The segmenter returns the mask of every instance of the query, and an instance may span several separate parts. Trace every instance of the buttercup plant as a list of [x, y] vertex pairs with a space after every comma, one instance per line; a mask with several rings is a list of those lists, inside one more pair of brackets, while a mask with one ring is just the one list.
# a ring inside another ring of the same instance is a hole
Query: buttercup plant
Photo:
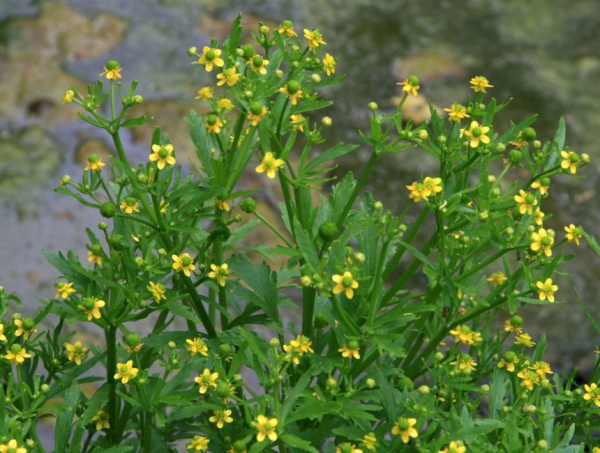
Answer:
[[[370, 132], [360, 134], [372, 154], [357, 181], [350, 172], [325, 191], [334, 159], [345, 158], [359, 147], [353, 144], [323, 145], [330, 117], [318, 121], [319, 111], [332, 103], [320, 98], [319, 89], [340, 82], [335, 57], [322, 50], [328, 43], [318, 29], [297, 30], [289, 20], [273, 30], [261, 24], [253, 35], [256, 44], [241, 44], [242, 30], [238, 16], [227, 40], [187, 50], [196, 70], [208, 72], [215, 85], [201, 88], [196, 97], [209, 111], [186, 118], [198, 160], [197, 172], [187, 174], [178, 164], [181, 159], [166, 133], [156, 127], [145, 162], [132, 162], [121, 141], [121, 129], [144, 125], [146, 117], [130, 118], [130, 107], [143, 103], [135, 81], [127, 89], [119, 81], [128, 70], [112, 59], [104, 66], [103, 78], [83, 93], [73, 86], [62, 99], [81, 108], [80, 118], [110, 134], [118, 154], [107, 162], [90, 155], [80, 182], [65, 175], [56, 191], [74, 198], [106, 219], [89, 233], [88, 259], [45, 250], [45, 256], [60, 274], [54, 298], [46, 300], [35, 318], [23, 318], [18, 312], [19, 298], [0, 289], [0, 343], [2, 382], [0, 400], [0, 452], [45, 451], [36, 428], [43, 419], [54, 420], [54, 452], [201, 451], [238, 453], [268, 451], [291, 452], [573, 452], [599, 448], [600, 400], [598, 357], [589, 380], [580, 387], [570, 375], [555, 373], [543, 358], [546, 336], [532, 337], [518, 309], [526, 304], [549, 305], [565, 299], [566, 289], [555, 282], [582, 238], [598, 253], [600, 247], [581, 227], [570, 223], [563, 232], [551, 230], [541, 209], [556, 175], [579, 175], [590, 159], [566, 147], [564, 120], [551, 140], [543, 142], [532, 127], [536, 116], [505, 126], [494, 121], [505, 105], [490, 96], [494, 87], [483, 75], [472, 78], [473, 96], [446, 107], [447, 120], [431, 107], [431, 122], [416, 126], [402, 118], [402, 104], [422, 88], [417, 75], [399, 82], [403, 95], [396, 110], [387, 113], [371, 102]], [[400, 214], [390, 211], [363, 189], [380, 155], [407, 152], [428, 152], [440, 166], [408, 185]], [[238, 181], [249, 172], [281, 188], [280, 222], [268, 220], [252, 197], [258, 190], [237, 190]], [[257, 227], [272, 232], [275, 245], [247, 243], [248, 234]], [[92, 323], [105, 334], [102, 346], [86, 341], [77, 333]], [[283, 323], [282, 308], [294, 309], [299, 323]], [[418, 272], [428, 278], [426, 288], [411, 282]], [[284, 264], [273, 269], [275, 256], [285, 257]], [[429, 238], [422, 244], [415, 239], [419, 230]], [[94, 392], [83, 392], [81, 384], [93, 385]], [[249, 250], [265, 259], [250, 261]]]

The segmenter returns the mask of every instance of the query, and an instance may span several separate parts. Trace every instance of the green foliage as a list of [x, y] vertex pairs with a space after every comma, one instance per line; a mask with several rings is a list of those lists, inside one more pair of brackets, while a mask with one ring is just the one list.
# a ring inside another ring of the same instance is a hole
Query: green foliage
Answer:
[[[370, 132], [360, 134], [372, 154], [357, 180], [351, 172], [324, 191], [337, 159], [345, 159], [359, 148], [356, 144], [323, 145], [330, 118], [318, 124], [313, 113], [332, 104], [320, 98], [319, 88], [342, 81], [335, 75], [335, 58], [321, 52], [324, 43], [318, 30], [306, 30], [304, 43], [287, 20], [274, 32], [261, 24], [254, 37], [259, 49], [243, 42], [239, 16], [221, 49], [217, 43], [187, 50], [198, 70], [215, 71], [223, 88], [198, 92], [212, 111], [185, 117], [198, 160], [194, 174], [181, 168], [167, 134], [155, 128], [148, 162], [132, 163], [120, 139], [120, 128], [143, 126], [147, 117], [127, 118], [129, 107], [144, 102], [133, 84], [124, 94], [118, 62], [107, 63], [108, 93], [102, 82], [89, 86], [85, 96], [74, 87], [63, 98], [82, 107], [81, 118], [111, 135], [118, 155], [108, 164], [91, 155], [80, 183], [63, 176], [58, 193], [73, 197], [108, 220], [89, 230], [88, 260], [83, 263], [74, 253], [43, 252], [61, 276], [54, 298], [45, 301], [33, 320], [16, 313], [21, 300], [0, 288], [0, 372], [0, 450], [26, 445], [27, 451], [43, 451], [37, 428], [42, 419], [54, 419], [54, 451], [83, 452], [174, 451], [178, 448], [217, 452], [345, 452], [370, 451], [461, 452], [583, 451], [597, 445], [600, 405], [598, 358], [590, 382], [580, 388], [573, 376], [555, 374], [543, 359], [547, 338], [532, 339], [523, 329], [528, 325], [516, 313], [523, 304], [549, 305], [569, 293], [553, 281], [572, 256], [561, 250], [584, 239], [599, 254], [600, 245], [580, 227], [568, 225], [565, 236], [545, 227], [541, 207], [553, 176], [577, 174], [590, 160], [565, 148], [565, 122], [561, 118], [555, 138], [543, 144], [532, 127], [535, 116], [504, 128], [493, 121], [505, 105], [479, 88], [492, 88], [482, 76], [471, 80], [475, 93], [464, 106], [453, 104], [447, 119], [431, 106], [431, 122], [415, 126], [401, 118], [402, 104], [420, 88], [417, 76], [402, 82], [404, 94], [396, 111], [382, 112], [371, 102]], [[362, 190], [381, 154], [413, 151], [430, 153], [439, 163], [439, 170], [407, 186], [406, 201], [399, 215]], [[283, 197], [274, 216], [251, 196], [258, 190], [236, 190], [247, 172], [256, 173], [262, 182], [275, 181]], [[105, 335], [101, 346], [65, 329], [66, 325], [95, 324]], [[254, 230], [272, 234], [268, 243], [252, 243]], [[40, 326], [51, 321], [50, 332]]]

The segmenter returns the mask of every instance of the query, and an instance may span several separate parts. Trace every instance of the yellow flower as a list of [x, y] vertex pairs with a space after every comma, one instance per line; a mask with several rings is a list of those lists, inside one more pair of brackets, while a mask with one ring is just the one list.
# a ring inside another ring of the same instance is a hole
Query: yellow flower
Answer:
[[103, 257], [101, 255], [97, 255], [92, 251], [88, 251], [87, 254], [88, 258], [88, 262], [97, 264], [101, 266], [103, 261]]
[[230, 110], [234, 108], [234, 104], [233, 103], [230, 99], [226, 98], [221, 98], [217, 103], [217, 107], [222, 110]]
[[574, 224], [570, 224], [569, 227], [565, 226], [564, 228], [567, 234], [566, 235], [566, 239], [570, 242], [575, 242], [578, 247], [580, 245], [579, 240], [582, 236], [582, 233], [580, 228], [575, 226]]
[[590, 385], [584, 384], [584, 386], [585, 392], [583, 396], [584, 400], [588, 401], [592, 400], [596, 406], [600, 407], [600, 390], [595, 383], [591, 383]]
[[500, 272], [493, 272], [487, 279], [487, 281], [491, 283], [494, 287], [497, 287], [501, 285], [508, 280], [504, 273]]
[[449, 445], [445, 448], [439, 451], [438, 453], [465, 453], [466, 451], [466, 447], [462, 445], [460, 445], [455, 441], [451, 441]]
[[360, 359], [360, 355], [358, 343], [356, 340], [351, 340], [341, 348], [337, 351], [342, 353], [342, 357], [346, 358], [355, 359]]
[[402, 85], [403, 87], [402, 91], [406, 93], [411, 94], [414, 96], [418, 96], [418, 91], [420, 88], [420, 82], [417, 76], [412, 75], [406, 79], [402, 82], [397, 82], [397, 85]]
[[372, 451], [376, 451], [377, 442], [377, 438], [375, 437], [375, 433], [371, 432], [372, 433], [365, 434], [365, 435], [361, 441], [363, 447], [367, 449]]
[[252, 126], [256, 126], [268, 112], [268, 109], [264, 106], [257, 104], [253, 103], [250, 107], [250, 111], [246, 117], [250, 120]]
[[209, 133], [213, 133], [217, 134], [220, 133], [223, 126], [223, 124], [221, 120], [217, 115], [209, 114], [207, 117], [205, 124], [206, 128]]
[[216, 207], [220, 210], [223, 210], [227, 212], [230, 211], [230, 207], [226, 200], [222, 200], [218, 198], [216, 198], [214, 199]]
[[548, 258], [552, 255], [552, 250], [551, 248], [554, 242], [554, 238], [548, 234], [546, 230], [541, 227], [537, 232], [533, 232], [531, 237], [532, 241], [530, 248], [535, 252], [542, 250]]
[[536, 343], [532, 341], [532, 338], [528, 333], [524, 332], [518, 335], [517, 334], [515, 341], [515, 345], [523, 345], [527, 347], [533, 347]]
[[274, 157], [273, 153], [269, 151], [270, 152], [266, 152], [261, 164], [256, 167], [255, 171], [260, 174], [266, 172], [268, 177], [271, 179], [275, 178], [276, 172], [285, 164], [283, 160]]
[[327, 75], [330, 76], [330, 75], [335, 73], [335, 69], [336, 63], [335, 59], [328, 53], [327, 52], [325, 56], [322, 60], [323, 68]]
[[546, 299], [550, 302], [555, 302], [554, 295], [555, 291], [557, 291], [558, 287], [557, 285], [553, 285], [553, 282], [551, 278], [546, 278], [545, 282], [539, 281], [535, 284], [539, 290], [539, 299], [542, 301]]
[[425, 177], [423, 181], [424, 188], [425, 186], [427, 198], [431, 195], [434, 196], [443, 191], [442, 183], [442, 179], [440, 178]]
[[211, 72], [214, 66], [221, 67], [224, 65], [224, 61], [220, 57], [222, 53], [221, 49], [211, 48], [204, 45], [202, 54], [199, 58], [197, 62], [204, 65], [207, 72]]
[[537, 200], [533, 194], [525, 192], [524, 190], [520, 190], [520, 194], [513, 197], [518, 206], [520, 214], [525, 214], [532, 215], [533, 211], [533, 206], [537, 205]]
[[489, 137], [485, 134], [489, 133], [490, 127], [484, 126], [480, 126], [477, 121], [472, 121], [470, 125], [469, 130], [464, 129], [464, 135], [470, 138], [470, 148], [476, 148], [480, 143], [486, 144], [490, 142]]
[[5, 342], [7, 342], [7, 338], [4, 333], [4, 324], [1, 324], [0, 322], [0, 341]]
[[92, 321], [92, 318], [99, 319], [101, 318], [101, 313], [99, 309], [105, 306], [105, 302], [94, 297], [87, 297], [81, 301], [81, 305], [80, 303], [79, 308], [83, 310], [86, 314], [88, 321]]
[[172, 267], [176, 272], [183, 271], [186, 276], [190, 278], [190, 272], [196, 269], [195, 268], [192, 257], [187, 253], [183, 253], [179, 255], [172, 254], [173, 263]]
[[276, 427], [278, 423], [278, 418], [273, 418], [269, 419], [263, 415], [258, 415], [255, 426], [258, 431], [256, 438], [258, 442], [262, 442], [267, 437], [272, 441], [277, 440], [278, 436], [277, 437]]
[[218, 372], [211, 373], [211, 371], [206, 367], [201, 375], [195, 378], [195, 382], [200, 385], [199, 393], [202, 394], [206, 393], [210, 388], [216, 388], [217, 384], [215, 383], [219, 376]]
[[18, 344], [13, 344], [7, 351], [4, 357], [5, 359], [10, 360], [13, 364], [18, 365], [22, 364], [26, 358], [31, 358], [31, 354], [29, 354], [25, 348]]
[[364, 452], [360, 449], [356, 448], [355, 444], [345, 443], [343, 444], [342, 444], [336, 448], [336, 453], [362, 453]]
[[118, 66], [118, 63], [117, 66], [108, 70], [107, 67], [103, 67], [104, 71], [99, 75], [101, 76], [106, 75], [107, 80], [113, 80], [120, 79], [122, 78], [121, 73], [122, 68]]
[[430, 193], [429, 189], [425, 187], [423, 183], [417, 183], [416, 181], [411, 184], [405, 187], [410, 190], [409, 198], [416, 203], [420, 202], [423, 199], [427, 200]]
[[194, 340], [186, 339], [186, 343], [188, 344], [187, 349], [193, 357], [195, 354], [200, 354], [204, 356], [208, 356], [208, 348], [206, 344], [202, 339], [198, 338], [192, 339]]
[[561, 162], [561, 166], [564, 170], [569, 169], [571, 174], [575, 174], [577, 169], [577, 164], [580, 159], [578, 155], [572, 151], [561, 151], [561, 156], [563, 160]]
[[533, 220], [536, 225], [541, 226], [543, 225], [543, 220], [545, 216], [545, 214], [538, 208], [534, 213], [534, 215]]
[[92, 419], [93, 420], [91, 421], [96, 423], [96, 430], [100, 431], [101, 430], [110, 428], [109, 417], [108, 413], [104, 410], [99, 410]]
[[130, 215], [137, 212], [140, 212], [139, 207], [139, 203], [132, 197], [128, 197], [121, 201], [120, 205], [120, 209], [126, 213], [124, 214]]
[[359, 287], [359, 283], [354, 279], [352, 275], [349, 271], [345, 271], [343, 275], [337, 274], [332, 276], [332, 280], [336, 283], [335, 287], [333, 289], [333, 294], [338, 294], [345, 291], [345, 294], [348, 299], [352, 299], [354, 295], [354, 289], [357, 289]]
[[64, 104], [71, 103], [75, 95], [74, 91], [72, 90], [67, 90], [63, 95], [62, 100], [62, 104]]
[[116, 367], [117, 371], [118, 372], [114, 375], [114, 379], [121, 379], [123, 384], [128, 384], [129, 380], [133, 378], [138, 374], [139, 370], [133, 366], [133, 362], [134, 361], [130, 360], [125, 363], [118, 363]]
[[154, 162], [158, 161], [157, 166], [158, 170], [163, 170], [166, 164], [175, 165], [176, 160], [173, 155], [174, 148], [172, 144], [161, 145], [155, 144], [152, 147], [152, 154], [149, 155], [149, 161]]
[[217, 79], [220, 79], [217, 83], [218, 86], [223, 86], [225, 83], [230, 87], [234, 86], [238, 81], [241, 76], [241, 72], [240, 74], [235, 67], [225, 69], [222, 73], [217, 75]]
[[225, 423], [232, 423], [233, 419], [234, 418], [230, 417], [232, 410], [215, 410], [214, 415], [209, 418], [209, 422], [215, 423], [218, 429], [222, 429]]
[[550, 184], [550, 178], [544, 178], [535, 181], [531, 184], [531, 188], [536, 189], [538, 189], [542, 195], [548, 195], [548, 191]]
[[283, 346], [284, 351], [288, 353], [285, 357], [286, 360], [292, 360], [294, 364], [299, 365], [299, 357], [303, 356], [306, 353], [314, 353], [311, 340], [307, 337], [303, 335], [298, 335], [295, 340], [291, 340], [289, 344]]
[[106, 164], [102, 162], [102, 160], [99, 156], [95, 154], [90, 154], [92, 155], [88, 156], [87, 162], [84, 171], [90, 170], [93, 171], [100, 171], [102, 167], [104, 167]]
[[541, 376], [542, 379], [546, 378], [546, 374], [554, 374], [549, 364], [543, 361], [538, 361], [531, 367], [529, 368], [531, 369]]
[[288, 20], [284, 20], [281, 24], [276, 30], [279, 34], [283, 36], [285, 35], [289, 37], [293, 37], [298, 36], [296, 32], [293, 27], [293, 23], [292, 22]]
[[81, 359], [87, 352], [89, 348], [82, 347], [81, 342], [77, 341], [74, 345], [69, 343], [65, 343], [65, 347], [68, 353], [68, 360], [75, 361], [76, 365], [81, 365]]
[[311, 31], [307, 29], [303, 29], [305, 39], [307, 39], [309, 49], [313, 50], [317, 48], [321, 45], [326, 45], [326, 42], [324, 41], [322, 36], [318, 29], [314, 29]]
[[521, 380], [521, 384], [529, 390], [533, 390], [534, 385], [538, 385], [540, 383], [541, 379], [538, 374], [527, 369], [523, 369], [516, 374]]
[[269, 60], [264, 59], [264, 58], [259, 55], [254, 55], [250, 61], [249, 60], [250, 68], [254, 70], [254, 72], [264, 75], [266, 75], [267, 71], [266, 67], [269, 63]]
[[465, 107], [457, 103], [453, 103], [451, 108], [443, 108], [444, 111], [448, 112], [449, 120], [451, 121], [460, 122], [461, 119], [470, 117], [467, 112]]
[[218, 284], [223, 287], [226, 285], [226, 281], [227, 277], [231, 275], [231, 271], [228, 270], [228, 264], [226, 263], [220, 264], [222, 265], [211, 264], [212, 271], [208, 273], [208, 277], [217, 281]]
[[288, 99], [292, 102], [292, 105], [297, 105], [299, 99], [302, 98], [303, 91], [302, 91], [300, 83], [294, 80], [290, 80], [285, 86], [280, 88], [279, 91], [287, 95]]
[[27, 449], [25, 447], [19, 446], [16, 439], [12, 439], [6, 444], [0, 444], [0, 453], [27, 453]]
[[416, 439], [418, 436], [418, 431], [414, 427], [417, 422], [416, 418], [408, 418], [401, 417], [394, 425], [391, 432], [393, 435], [397, 435], [401, 436], [403, 443], [408, 443], [411, 437]]
[[194, 98], [197, 100], [209, 100], [213, 98], [213, 92], [214, 88], [212, 87], [204, 87], [199, 90], [198, 89], [197, 96]]
[[481, 335], [477, 332], [472, 331], [470, 327], [466, 325], [457, 325], [455, 329], [448, 332], [455, 337], [455, 343], [463, 343], [469, 345], [473, 345], [481, 341]]
[[470, 355], [466, 354], [460, 354], [462, 355], [458, 356], [457, 360], [449, 363], [452, 365], [457, 365], [458, 363], [458, 366], [461, 371], [464, 370], [474, 371], [477, 365], [477, 364], [474, 359]]
[[56, 291], [55, 298], [61, 297], [63, 300], [67, 298], [72, 294], [76, 292], [76, 291], [73, 287], [73, 283], [69, 282], [65, 283], [66, 282], [60, 282], [55, 285]]
[[195, 451], [208, 451], [208, 448], [210, 441], [209, 439], [203, 436], [201, 436], [195, 435], [192, 440], [190, 444], [186, 445], [188, 450], [193, 449], [195, 449]]
[[489, 84], [489, 81], [483, 76], [476, 76], [470, 80], [471, 87], [477, 94], [477, 92], [481, 92], [486, 93], [486, 88], [490, 88], [494, 87], [493, 85]]
[[294, 114], [296, 115], [291, 115], [290, 119], [294, 130], [298, 130], [302, 132], [304, 132], [304, 127], [306, 120], [306, 118], [301, 114]]
[[160, 303], [161, 299], [165, 299], [166, 301], [165, 290], [165, 286], [159, 283], [157, 284], [151, 281], [150, 281], [148, 287], [147, 285], [147, 290], [149, 290], [152, 294], [155, 300], [155, 302]]
[[523, 321], [521, 317], [517, 315], [516, 315], [511, 318], [512, 319], [507, 319], [504, 324], [504, 330], [507, 332], [513, 332], [517, 335], [521, 334], [523, 332], [522, 327], [522, 321]]
[[515, 370], [515, 366], [518, 362], [519, 364], [519, 359], [513, 351], [507, 351], [504, 355], [503, 357], [498, 364], [499, 369], [500, 368], [504, 368], [505, 367], [507, 371], [512, 372], [516, 371]]
[[18, 327], [14, 335], [19, 336], [24, 335], [24, 339], [27, 341], [32, 333], [38, 332], [35, 327], [35, 322], [30, 318], [25, 318], [25, 320], [23, 321], [19, 319], [14, 320], [14, 324]]

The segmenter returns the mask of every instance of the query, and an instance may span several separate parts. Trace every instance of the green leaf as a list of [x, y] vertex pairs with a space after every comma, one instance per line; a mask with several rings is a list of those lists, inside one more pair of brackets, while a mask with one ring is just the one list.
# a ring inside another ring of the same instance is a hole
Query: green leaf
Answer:
[[123, 128], [132, 127], [136, 127], [141, 125], [147, 122], [148, 120], [146, 116], [141, 116], [136, 118], [130, 119], [122, 123], [121, 123], [120, 127], [125, 127]]
[[402, 337], [401, 335], [396, 335], [392, 334], [386, 335], [379, 334], [377, 335], [372, 335], [370, 339], [377, 347], [379, 351], [382, 355], [387, 352], [391, 357], [395, 357], [400, 358], [405, 356], [406, 354], [405, 350], [399, 345], [395, 343], [395, 340]]
[[196, 112], [192, 110], [189, 118], [183, 118], [190, 125], [190, 137], [196, 148], [196, 153], [202, 165], [202, 168], [208, 176], [212, 176], [213, 174], [211, 163], [212, 155], [212, 145], [206, 132], [206, 129], [203, 122]]
[[406, 248], [408, 250], [420, 261], [431, 268], [431, 269], [435, 270], [437, 269], [436, 267], [422, 252], [412, 245], [406, 242], [401, 241], [400, 244]]
[[81, 419], [76, 422], [76, 429], [71, 440], [69, 449], [68, 449], [67, 453], [80, 453], [81, 449], [82, 442], [83, 436], [85, 432], [85, 425]]
[[495, 367], [493, 375], [491, 388], [490, 393], [490, 413], [492, 417], [497, 417], [498, 413], [504, 406], [504, 400], [507, 390], [509, 383], [505, 372]]
[[326, 414], [333, 414], [338, 413], [341, 409], [340, 403], [323, 401], [319, 400], [314, 402], [305, 404], [289, 416], [287, 420], [287, 424], [308, 418], [313, 419]]
[[320, 451], [311, 446], [310, 442], [303, 439], [294, 435], [288, 433], [284, 433], [280, 436], [284, 443], [294, 448], [297, 448], [303, 451], [314, 453], [318, 453]]
[[87, 403], [87, 407], [82, 416], [81, 415], [81, 419], [85, 425], [89, 424], [100, 409], [108, 400], [109, 390], [109, 386], [110, 385], [106, 384], [96, 391], [92, 397]]
[[319, 266], [319, 258], [315, 249], [315, 246], [313, 242], [306, 231], [300, 223], [296, 216], [293, 219], [293, 228], [295, 240], [307, 263], [313, 273], [316, 273]]
[[71, 436], [72, 421], [76, 410], [80, 395], [80, 391], [77, 382], [73, 382], [65, 393], [64, 404], [66, 411], [58, 415], [55, 428], [55, 439], [54, 448], [56, 452], [62, 452], [66, 451], [69, 440]]
[[240, 46], [242, 35], [242, 26], [241, 24], [242, 14], [240, 13], [233, 22], [231, 28], [230, 35], [227, 41], [228, 55], [235, 56], [237, 48]]
[[282, 426], [286, 426], [287, 422], [286, 418], [292, 409], [296, 401], [309, 384], [313, 378], [312, 373], [307, 372], [303, 374], [303, 375], [292, 389], [287, 393], [285, 401], [281, 410], [280, 417]]
[[357, 183], [352, 172], [348, 172], [342, 180], [332, 188], [332, 192], [330, 198], [331, 216], [331, 220], [337, 222], [342, 213], [354, 190]]
[[101, 448], [103, 449], [95, 449], [91, 452], [94, 453], [99, 452], [106, 453], [126, 453], [131, 451], [135, 448], [131, 446], [116, 446], [107, 449]]
[[317, 157], [313, 160], [308, 163], [302, 171], [301, 174], [304, 172], [310, 172], [319, 168], [321, 165], [330, 160], [332, 160], [349, 153], [359, 147], [355, 144], [347, 144], [339, 143], [330, 149], [322, 153]]
[[202, 325], [202, 321], [191, 311], [190, 307], [185, 305], [180, 301], [173, 301], [163, 308], [168, 310], [172, 313], [183, 318], [192, 322], [199, 325]]

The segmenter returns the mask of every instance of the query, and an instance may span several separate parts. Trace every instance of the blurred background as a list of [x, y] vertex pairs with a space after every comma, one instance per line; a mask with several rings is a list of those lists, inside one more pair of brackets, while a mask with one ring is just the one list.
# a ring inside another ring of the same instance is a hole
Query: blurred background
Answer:
[[[0, 0], [0, 284], [23, 299], [25, 313], [35, 312], [38, 298], [52, 298], [58, 272], [45, 262], [41, 249], [73, 251], [85, 262], [86, 227], [95, 228], [101, 217], [71, 199], [51, 192], [64, 173], [78, 180], [88, 155], [94, 152], [106, 158], [113, 150], [107, 136], [78, 119], [76, 105], [61, 106], [62, 95], [73, 83], [81, 88], [96, 80], [108, 58], [121, 62], [124, 85], [136, 78], [146, 101], [137, 110], [155, 120], [123, 136], [133, 162], [145, 161], [154, 124], [167, 131], [178, 152], [178, 162], [194, 161], [194, 154], [183, 118], [192, 108], [201, 112], [204, 106], [193, 98], [200, 87], [215, 84], [214, 73], [194, 72], [186, 52], [188, 46], [206, 46], [214, 35], [221, 42], [228, 35], [231, 21], [241, 11], [246, 34], [262, 21], [272, 29], [284, 19], [293, 20], [296, 30], [319, 28], [327, 43], [326, 51], [338, 59], [336, 74], [347, 74], [345, 82], [322, 93], [335, 104], [321, 114], [332, 117], [334, 126], [324, 132], [331, 145], [340, 140], [359, 142], [357, 128], [368, 129], [368, 103], [375, 100], [383, 111], [395, 108], [400, 91], [396, 83], [415, 73], [421, 78], [422, 96], [409, 99], [403, 114], [417, 124], [428, 119], [427, 98], [442, 109], [454, 102], [465, 103], [470, 91], [468, 81], [475, 75], [485, 75], [494, 86], [489, 95], [501, 100], [514, 99], [500, 117], [498, 128], [508, 127], [509, 118], [517, 122], [536, 112], [540, 115], [534, 125], [541, 141], [550, 140], [562, 114], [567, 121], [567, 144], [578, 153], [588, 153], [593, 160], [579, 178], [555, 177], [543, 211], [554, 216], [546, 223], [562, 237], [564, 224], [580, 224], [588, 231], [600, 237], [600, 215], [595, 198], [598, 180], [600, 109], [600, 3], [596, 0], [327, 0], [315, 1], [283, 0]], [[579, 307], [573, 286], [599, 322], [600, 310], [598, 299], [600, 258], [583, 242], [575, 259], [566, 265], [570, 276], [559, 279], [558, 299], [565, 302], [549, 308], [529, 307], [524, 311], [525, 327], [536, 337], [542, 331], [548, 332], [548, 361], [555, 367], [580, 366], [584, 373], [593, 363], [593, 351], [600, 339]], [[409, 153], [381, 157], [368, 187], [387, 208], [402, 209], [407, 199], [405, 184], [436, 169], [424, 153], [414, 150]], [[338, 169], [338, 175], [352, 169], [359, 173], [370, 152], [363, 147]]]

